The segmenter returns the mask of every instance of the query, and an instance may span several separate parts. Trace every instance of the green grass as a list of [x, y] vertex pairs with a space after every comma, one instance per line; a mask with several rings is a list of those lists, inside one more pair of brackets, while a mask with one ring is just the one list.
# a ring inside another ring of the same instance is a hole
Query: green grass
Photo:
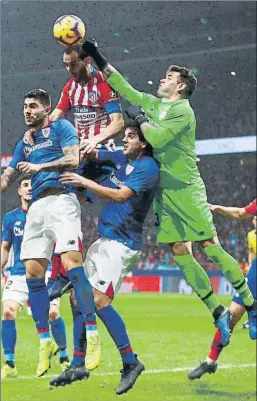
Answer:
[[[222, 354], [219, 369], [216, 374], [203, 377], [200, 381], [190, 382], [186, 376], [187, 371], [170, 371], [174, 369], [195, 367], [199, 360], [204, 359], [209, 348], [214, 330], [212, 319], [204, 305], [194, 296], [182, 296], [171, 294], [120, 294], [114, 304], [125, 319], [133, 347], [146, 366], [146, 372], [141, 376], [133, 389], [122, 398], [127, 401], [256, 401], [256, 386], [255, 371], [256, 353], [255, 342], [251, 341], [246, 330], [236, 328], [230, 345]], [[35, 377], [38, 354], [38, 339], [32, 319], [22, 310], [17, 321], [18, 336], [16, 362], [20, 378], [16, 380], [8, 380], [2, 381], [2, 401], [112, 401], [116, 399], [115, 390], [119, 381], [119, 372], [121, 365], [118, 353], [104, 327], [99, 322], [99, 328], [102, 340], [102, 359], [100, 367], [92, 373], [88, 381], [81, 382], [62, 388], [49, 389], [49, 381], [52, 376], [60, 373], [57, 356], [52, 363], [52, 367], [47, 376], [39, 379]], [[68, 343], [70, 353], [72, 349], [72, 321], [67, 297], [63, 297], [61, 311], [67, 326]], [[223, 297], [223, 302], [229, 304], [231, 298]], [[222, 365], [233, 365], [232, 367], [222, 369]], [[253, 365], [246, 367], [240, 367], [243, 363]], [[156, 372], [162, 368], [163, 372]]]

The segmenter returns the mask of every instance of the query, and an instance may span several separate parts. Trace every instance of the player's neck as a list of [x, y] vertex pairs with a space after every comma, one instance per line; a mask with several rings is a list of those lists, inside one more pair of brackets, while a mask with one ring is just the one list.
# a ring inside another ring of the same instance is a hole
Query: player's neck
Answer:
[[182, 98], [180, 94], [174, 94], [169, 97], [165, 98], [163, 96], [162, 101], [164, 103], [168, 103], [177, 101], [182, 100], [183, 100], [183, 96]]
[[27, 212], [28, 210], [29, 205], [27, 201], [23, 200], [21, 202], [21, 206], [22, 210]]
[[32, 128], [36, 131], [40, 130], [40, 129], [45, 127], [49, 125], [49, 116], [47, 115], [43, 121], [42, 123], [41, 123], [37, 126], [36, 126]]
[[135, 153], [128, 156], [129, 163], [130, 162], [135, 161], [135, 160], [140, 158], [144, 156], [144, 153], [142, 152], [138, 152], [140, 153]]

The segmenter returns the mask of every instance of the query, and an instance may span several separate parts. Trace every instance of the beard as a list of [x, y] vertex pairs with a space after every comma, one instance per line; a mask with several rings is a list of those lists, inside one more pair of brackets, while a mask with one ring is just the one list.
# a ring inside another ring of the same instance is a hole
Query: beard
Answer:
[[25, 122], [27, 126], [27, 127], [32, 128], [36, 127], [42, 124], [43, 124], [44, 120], [44, 118], [36, 118], [38, 119], [33, 119], [30, 121], [25, 120]]

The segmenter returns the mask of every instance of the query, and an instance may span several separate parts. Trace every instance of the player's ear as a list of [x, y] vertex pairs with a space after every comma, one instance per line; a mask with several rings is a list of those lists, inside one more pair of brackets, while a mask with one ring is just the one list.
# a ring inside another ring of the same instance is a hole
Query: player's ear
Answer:
[[47, 114], [45, 115], [50, 114], [51, 110], [51, 106], [49, 106], [45, 108], [45, 112]]
[[181, 93], [186, 89], [186, 84], [182, 82], [180, 82], [178, 86], [178, 92]]

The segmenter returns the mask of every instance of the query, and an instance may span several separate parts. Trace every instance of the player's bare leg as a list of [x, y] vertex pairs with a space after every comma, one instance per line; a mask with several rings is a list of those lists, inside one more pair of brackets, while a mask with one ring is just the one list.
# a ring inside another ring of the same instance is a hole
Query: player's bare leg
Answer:
[[[188, 378], [191, 380], [200, 379], [203, 375], [207, 373], [211, 374], [216, 372], [218, 366], [217, 363], [220, 355], [224, 347], [222, 346], [221, 341], [221, 336], [218, 328], [215, 333], [209, 353], [205, 361], [188, 373]], [[231, 313], [230, 329], [231, 333], [236, 325], [240, 320], [246, 311], [245, 307], [235, 302], [232, 302], [229, 308]]]
[[192, 254], [192, 246], [191, 242], [178, 242], [170, 244], [175, 261], [184, 274], [187, 282], [192, 288], [198, 296], [205, 304], [213, 315], [215, 326], [221, 330], [221, 341], [224, 346], [228, 345], [230, 336], [229, 326], [230, 312], [225, 307], [221, 305], [217, 297], [213, 292], [209, 278], [207, 274], [200, 264], [195, 260]]
[[19, 310], [21, 305], [17, 302], [11, 300], [3, 301], [2, 333], [2, 341], [4, 352], [5, 358], [5, 362], [1, 370], [1, 379], [11, 378], [15, 378], [19, 375], [15, 364], [15, 356], [16, 334], [16, 328], [15, 321]]
[[123, 394], [132, 389], [136, 381], [145, 368], [142, 362], [137, 359], [137, 355], [133, 353], [127, 333], [125, 325], [121, 317], [111, 305], [112, 299], [107, 295], [95, 289], [94, 290], [94, 297], [96, 308], [96, 312], [99, 318], [101, 319], [115, 343], [120, 353], [123, 364], [123, 368], [121, 371], [121, 380], [115, 394], [119, 395]]
[[245, 279], [245, 278], [237, 261], [222, 248], [217, 237], [215, 237], [208, 240], [205, 240], [199, 243], [208, 257], [210, 259], [219, 266], [223, 273], [236, 290], [242, 299], [248, 314], [249, 326], [249, 334], [251, 339], [256, 340], [257, 336], [257, 302], [254, 298]]

